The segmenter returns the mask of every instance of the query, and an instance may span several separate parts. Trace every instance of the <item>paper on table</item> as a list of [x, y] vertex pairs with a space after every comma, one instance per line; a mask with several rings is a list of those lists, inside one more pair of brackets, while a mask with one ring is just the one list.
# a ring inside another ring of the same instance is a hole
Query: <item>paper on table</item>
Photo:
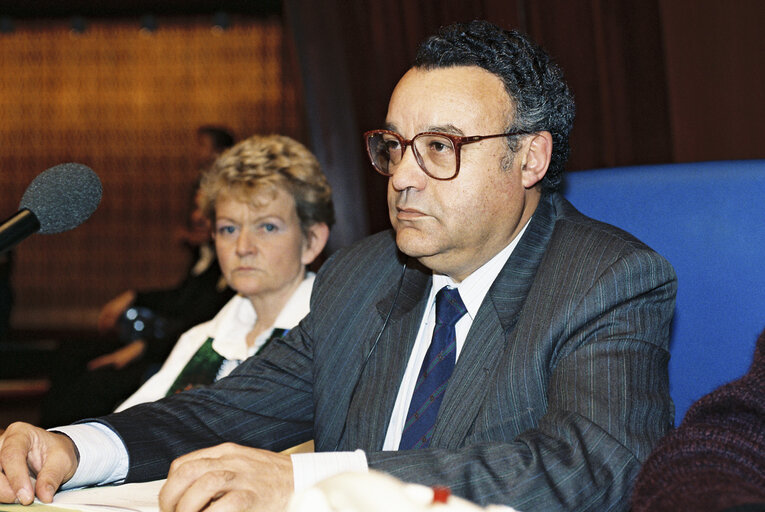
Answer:
[[[159, 492], [165, 480], [151, 481], [151, 482], [104, 486], [63, 491], [56, 494], [50, 506], [36, 502], [43, 507], [72, 509], [91, 512], [96, 511], [112, 512], [119, 511], [146, 512], [159, 512], [158, 499]], [[40, 512], [55, 512], [52, 510], [44, 510], [41, 507]]]
[[35, 502], [29, 505], [13, 504], [0, 504], [0, 512], [70, 512], [72, 509], [67, 509], [37, 502]]

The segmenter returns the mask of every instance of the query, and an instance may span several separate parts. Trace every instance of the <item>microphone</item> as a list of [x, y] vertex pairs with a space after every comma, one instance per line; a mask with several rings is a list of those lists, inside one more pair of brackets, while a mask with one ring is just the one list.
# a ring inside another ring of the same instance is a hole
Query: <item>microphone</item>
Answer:
[[102, 185], [96, 173], [85, 165], [74, 163], [66, 163], [57, 165], [42, 172], [31, 182], [22, 197], [18, 212], [0, 225], [0, 253], [7, 251], [25, 238], [38, 231], [43, 234], [58, 233], [72, 229], [87, 220], [96, 209], [102, 197]]

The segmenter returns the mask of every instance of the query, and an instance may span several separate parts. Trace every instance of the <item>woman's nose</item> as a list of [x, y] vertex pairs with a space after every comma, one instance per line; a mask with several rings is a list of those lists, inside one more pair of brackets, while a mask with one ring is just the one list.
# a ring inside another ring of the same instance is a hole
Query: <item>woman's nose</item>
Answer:
[[246, 230], [242, 230], [237, 238], [236, 247], [237, 254], [244, 255], [256, 252], [256, 246], [254, 242], [254, 237]]

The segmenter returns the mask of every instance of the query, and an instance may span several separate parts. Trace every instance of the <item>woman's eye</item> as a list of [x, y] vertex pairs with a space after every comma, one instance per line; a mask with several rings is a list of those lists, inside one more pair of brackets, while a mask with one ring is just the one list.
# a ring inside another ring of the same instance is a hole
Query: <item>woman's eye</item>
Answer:
[[278, 229], [276, 225], [271, 223], [266, 223], [262, 225], [262, 229], [267, 232], [273, 232], [277, 230]]
[[222, 235], [227, 235], [232, 234], [236, 231], [234, 226], [221, 226], [217, 228], [217, 232]]

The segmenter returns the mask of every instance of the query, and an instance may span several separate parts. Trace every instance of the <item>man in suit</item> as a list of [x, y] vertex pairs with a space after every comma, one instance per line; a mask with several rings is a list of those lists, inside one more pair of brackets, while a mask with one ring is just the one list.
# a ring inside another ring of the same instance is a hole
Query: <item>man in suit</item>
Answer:
[[[340, 470], [375, 468], [409, 481], [450, 487], [454, 493], [480, 503], [504, 503], [522, 510], [626, 510], [630, 489], [640, 464], [671, 424], [672, 407], [668, 392], [668, 337], [676, 289], [675, 273], [666, 261], [627, 233], [580, 215], [558, 192], [573, 118], [573, 100], [558, 68], [527, 38], [481, 21], [447, 27], [422, 45], [414, 65], [397, 84], [390, 101], [385, 129], [366, 133], [367, 148], [375, 169], [388, 177], [388, 202], [393, 231], [377, 234], [335, 254], [319, 272], [311, 301], [311, 313], [288, 335], [214, 385], [63, 430], [69, 438], [18, 424], [10, 427], [1, 441], [0, 460], [8, 481], [0, 480], [0, 500], [30, 501], [33, 489], [26, 474], [27, 462], [38, 475], [35, 492], [46, 501], [63, 480], [69, 485], [162, 478], [171, 471], [159, 499], [163, 510], [200, 510], [213, 501], [216, 509], [280, 510], [293, 491]], [[318, 453], [287, 456], [276, 452], [312, 437]]]

